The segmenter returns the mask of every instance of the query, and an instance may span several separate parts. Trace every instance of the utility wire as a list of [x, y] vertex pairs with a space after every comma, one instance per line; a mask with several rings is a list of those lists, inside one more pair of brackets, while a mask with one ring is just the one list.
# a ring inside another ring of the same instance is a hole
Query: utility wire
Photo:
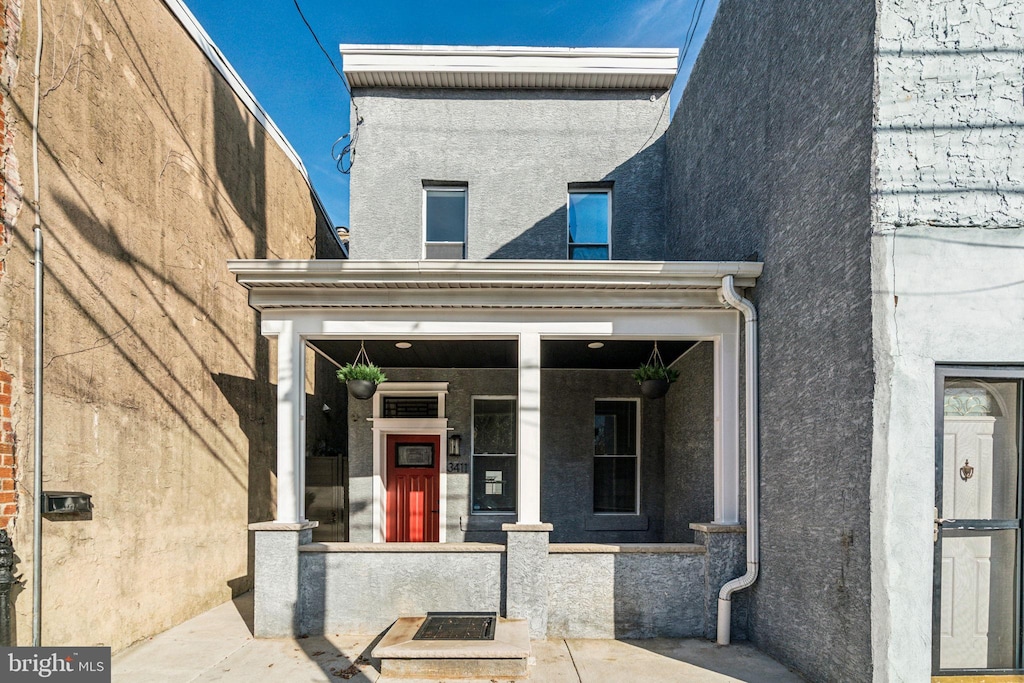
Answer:
[[[331, 156], [335, 160], [338, 170], [344, 174], [349, 174], [354, 163], [355, 147], [359, 131], [359, 126], [364, 122], [359, 113], [358, 106], [353, 96], [348, 83], [328, 52], [324, 47], [314, 30], [306, 18], [297, 0], [293, 0], [297, 12], [316, 43], [338, 76], [352, 104], [356, 122], [353, 134], [346, 134], [337, 139], [331, 148]], [[338, 144], [349, 138], [347, 143], [343, 145], [340, 151], [336, 151]]]
[[671, 97], [671, 91], [680, 72], [695, 36], [706, 0], [694, 0], [694, 5], [687, 31], [682, 52], [677, 64], [676, 74], [668, 90], [668, 95], [652, 131], [649, 136], [640, 147], [637, 153], [643, 150], [653, 138], [668, 107]]

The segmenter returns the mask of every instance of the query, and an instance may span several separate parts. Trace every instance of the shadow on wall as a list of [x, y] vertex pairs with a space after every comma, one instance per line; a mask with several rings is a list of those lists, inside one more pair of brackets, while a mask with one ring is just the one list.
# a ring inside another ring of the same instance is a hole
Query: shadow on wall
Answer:
[[[200, 115], [213, 114], [210, 126], [180, 119], [182, 93], [164, 90], [166, 68], [155, 70], [124, 11], [129, 5], [90, 4], [85, 11], [97, 13], [104, 32], [136, 83], [134, 95], [144, 97], [146, 112], [157, 127], [173, 131], [151, 147], [171, 149], [163, 160], [151, 148], [118, 147], [116, 138], [100, 149], [83, 152], [77, 138], [57, 132], [41, 135], [47, 247], [46, 282], [50, 328], [45, 359], [48, 393], [95, 407], [97, 412], [135, 410], [135, 418], [166, 435], [154, 460], [176, 458], [185, 472], [201, 471], [206, 460], [215, 461], [235, 485], [220, 500], [234, 511], [245, 505], [249, 521], [269, 518], [275, 400], [269, 376], [269, 343], [260, 335], [258, 316], [244, 309], [241, 295], [223, 293], [234, 286], [223, 264], [227, 258], [265, 258], [269, 255], [267, 228], [266, 135], [243, 109], [216, 71], [209, 66], [210, 104], [203, 103]], [[79, 96], [62, 89], [50, 91], [43, 107], [56, 117]], [[239, 416], [240, 431], [229, 429], [218, 409], [216, 385]], [[23, 253], [32, 253], [31, 233], [24, 228], [11, 232]], [[118, 93], [100, 106], [135, 111]], [[223, 586], [228, 576], [196, 588], [206, 594]], [[230, 583], [233, 593], [251, 586], [251, 563], [247, 580]], [[111, 468], [130, 457], [125, 451], [112, 451]], [[16, 100], [11, 101], [21, 121], [29, 118]], [[52, 546], [50, 554], [68, 553], [69, 549]], [[112, 559], [119, 554], [116, 547], [103, 551]], [[83, 81], [98, 76], [84, 69]], [[176, 432], [188, 437], [174, 441]]]
[[[579, 179], [588, 182], [613, 182], [611, 248], [613, 260], [665, 260], [665, 216], [663, 182], [666, 136], [662, 134], [633, 156], [602, 177]], [[568, 223], [567, 208], [564, 203], [549, 214], [493, 252], [486, 258], [499, 260], [532, 259], [564, 260], [568, 258]]]

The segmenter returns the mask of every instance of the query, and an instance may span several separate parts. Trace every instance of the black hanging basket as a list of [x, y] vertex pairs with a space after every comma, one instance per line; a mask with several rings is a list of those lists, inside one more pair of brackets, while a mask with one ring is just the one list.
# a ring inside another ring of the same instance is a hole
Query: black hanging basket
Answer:
[[634, 373], [634, 378], [640, 385], [641, 394], [648, 399], [661, 399], [667, 394], [672, 383], [678, 376], [678, 372], [665, 366], [655, 340], [653, 349], [648, 361], [640, 366]]
[[361, 341], [360, 349], [353, 362], [345, 366], [338, 371], [338, 378], [346, 383], [350, 396], [358, 400], [368, 400], [375, 394], [378, 384], [387, 379], [383, 372], [376, 366], [372, 364], [365, 350], [365, 345]]
[[649, 399], [658, 399], [662, 398], [668, 393], [670, 386], [670, 382], [666, 379], [650, 379], [640, 382], [640, 389], [643, 396]]
[[378, 385], [372, 381], [366, 380], [348, 380], [346, 384], [349, 392], [352, 397], [358, 400], [369, 400], [375, 393]]

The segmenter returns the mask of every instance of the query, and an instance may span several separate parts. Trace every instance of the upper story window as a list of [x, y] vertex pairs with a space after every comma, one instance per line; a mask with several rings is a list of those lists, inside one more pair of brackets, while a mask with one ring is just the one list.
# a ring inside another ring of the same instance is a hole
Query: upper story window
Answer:
[[568, 198], [568, 258], [572, 260], [610, 260], [611, 188], [574, 189], [571, 183]]
[[424, 259], [464, 259], [467, 227], [467, 205], [468, 185], [452, 183], [438, 184], [429, 184], [424, 181]]

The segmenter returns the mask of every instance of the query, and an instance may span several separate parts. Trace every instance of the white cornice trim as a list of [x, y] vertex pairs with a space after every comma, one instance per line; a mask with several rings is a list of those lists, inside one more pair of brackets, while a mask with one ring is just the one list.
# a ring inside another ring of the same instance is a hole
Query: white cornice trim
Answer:
[[592, 262], [552, 261], [417, 261], [229, 260], [228, 267], [242, 286], [250, 290], [249, 304], [258, 310], [281, 308], [345, 307], [405, 309], [426, 308], [526, 308], [715, 309], [724, 308], [717, 295], [724, 275], [733, 275], [739, 288], [753, 287], [764, 265], [752, 262], [648, 262], [626, 261]]
[[674, 48], [594, 48], [412, 45], [370, 45], [344, 44], [339, 46], [345, 75], [352, 87], [479, 88], [655, 89], [666, 90], [671, 87], [677, 71], [679, 51]]

